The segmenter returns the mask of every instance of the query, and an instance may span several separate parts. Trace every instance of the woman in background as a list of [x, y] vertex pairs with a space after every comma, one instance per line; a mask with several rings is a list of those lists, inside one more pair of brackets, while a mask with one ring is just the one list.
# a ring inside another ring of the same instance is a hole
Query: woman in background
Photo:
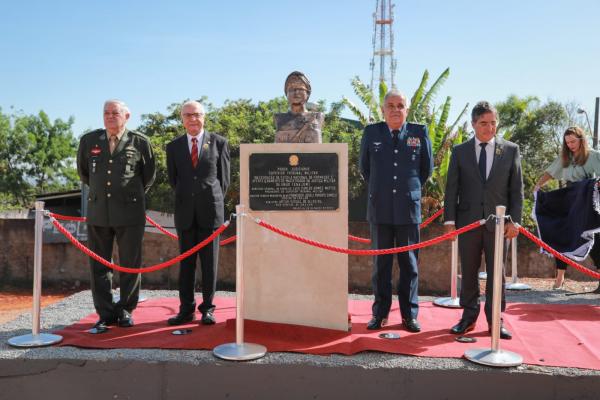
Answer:
[[[535, 193], [545, 184], [552, 179], [563, 180], [567, 186], [581, 180], [588, 179], [600, 176], [600, 152], [590, 148], [585, 132], [580, 128], [576, 126], [568, 128], [564, 133], [563, 138], [562, 149], [558, 158], [552, 162], [539, 179], [534, 188]], [[564, 282], [565, 271], [568, 264], [556, 259], [557, 275], [553, 289], [562, 289]], [[589, 254], [596, 266], [600, 265], [600, 240], [596, 240]]]

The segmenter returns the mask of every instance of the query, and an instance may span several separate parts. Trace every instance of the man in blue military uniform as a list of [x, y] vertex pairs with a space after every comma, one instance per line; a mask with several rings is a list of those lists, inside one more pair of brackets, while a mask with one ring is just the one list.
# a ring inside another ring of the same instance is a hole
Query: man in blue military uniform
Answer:
[[[382, 110], [386, 121], [367, 126], [364, 131], [360, 153], [360, 171], [368, 186], [368, 199], [367, 218], [370, 224], [372, 249], [382, 249], [403, 246], [419, 242], [419, 224], [421, 220], [421, 188], [432, 173], [433, 165], [431, 143], [425, 126], [406, 122], [408, 107], [406, 96], [396, 90], [392, 90], [386, 94]], [[411, 332], [420, 332], [420, 326], [417, 320], [418, 312], [418, 251], [411, 251], [398, 254], [399, 271], [398, 295], [403, 326]], [[386, 324], [392, 301], [392, 273], [393, 255], [374, 256], [372, 280], [375, 299], [372, 309], [372, 318], [367, 327], [372, 330], [379, 329]]]
[[[155, 176], [155, 158], [148, 138], [140, 133], [128, 130], [125, 126], [131, 114], [124, 102], [117, 100], [109, 100], [105, 102], [103, 115], [105, 128], [92, 131], [81, 137], [77, 157], [77, 167], [81, 181], [89, 186], [87, 219], [89, 248], [106, 260], [111, 260], [115, 238], [118, 245], [120, 264], [126, 267], [137, 268], [141, 267], [142, 245], [145, 223], [145, 193], [153, 183]], [[95, 308], [100, 318], [90, 333], [102, 333], [107, 331], [109, 325], [116, 324], [122, 327], [130, 327], [134, 324], [131, 314], [137, 305], [141, 281], [140, 274], [120, 273], [120, 301], [115, 305], [112, 296], [112, 270], [90, 258], [91, 276], [91, 289]]]

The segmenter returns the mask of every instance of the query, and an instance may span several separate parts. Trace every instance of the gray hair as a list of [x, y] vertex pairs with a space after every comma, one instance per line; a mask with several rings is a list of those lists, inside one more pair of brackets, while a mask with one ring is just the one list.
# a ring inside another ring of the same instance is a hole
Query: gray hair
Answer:
[[407, 107], [409, 106], [407, 97], [400, 91], [394, 88], [390, 90], [385, 94], [383, 102], [385, 103], [390, 97], [400, 97], [404, 100], [405, 104]]
[[181, 113], [183, 112], [183, 108], [189, 105], [196, 105], [200, 109], [200, 113], [204, 115], [205, 113], [204, 107], [203, 106], [200, 102], [192, 100], [188, 100], [183, 103], [181, 107]]
[[130, 111], [126, 103], [120, 100], [116, 99], [109, 99], [104, 102], [103, 109], [104, 110], [108, 104], [115, 104], [119, 106], [120, 110], [126, 113], [130, 113]]

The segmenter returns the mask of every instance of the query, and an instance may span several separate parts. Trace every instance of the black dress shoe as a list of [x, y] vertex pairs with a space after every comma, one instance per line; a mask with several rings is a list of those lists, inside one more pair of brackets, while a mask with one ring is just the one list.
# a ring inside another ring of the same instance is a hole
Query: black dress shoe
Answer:
[[113, 325], [114, 325], [115, 321], [114, 319], [99, 319], [95, 324], [88, 332], [92, 334], [99, 334], [107, 332], [109, 330], [108, 326]]
[[387, 318], [373, 317], [372, 318], [367, 325], [367, 329], [370, 330], [378, 330], [380, 329], [387, 324]]
[[185, 324], [191, 322], [195, 320], [195, 313], [193, 312], [190, 314], [185, 314], [179, 313], [174, 317], [168, 319], [167, 323], [172, 326]]
[[404, 326], [408, 331], [416, 333], [421, 331], [420, 323], [419, 325], [418, 321], [414, 318], [410, 318], [412, 319], [404, 319], [403, 318], [402, 323]]
[[122, 310], [120, 314], [118, 319], [118, 323], [117, 323], [119, 327], [133, 327], [134, 323], [133, 319], [131, 315], [128, 311], [124, 310]]
[[464, 334], [474, 330], [475, 326], [475, 322], [468, 321], [461, 319], [458, 324], [457, 324], [451, 328], [450, 333], [455, 334]]
[[[500, 338], [505, 340], [509, 340], [512, 339], [512, 334], [502, 325], [501, 324], [500, 331]], [[489, 333], [491, 333], [491, 326], [488, 330]]]
[[206, 325], [214, 325], [216, 322], [216, 320], [213, 314], [213, 311], [208, 311], [204, 313], [202, 313], [201, 324]]

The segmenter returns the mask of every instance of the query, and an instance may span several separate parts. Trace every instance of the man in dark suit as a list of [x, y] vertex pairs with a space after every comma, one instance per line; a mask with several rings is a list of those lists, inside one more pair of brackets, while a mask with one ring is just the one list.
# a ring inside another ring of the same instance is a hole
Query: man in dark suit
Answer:
[[[365, 127], [361, 144], [360, 159], [360, 171], [368, 186], [368, 201], [367, 218], [370, 224], [372, 249], [382, 249], [403, 246], [419, 242], [419, 224], [421, 220], [421, 189], [431, 174], [433, 167], [431, 143], [425, 126], [406, 122], [408, 106], [406, 97], [400, 91], [392, 90], [386, 94], [382, 110], [386, 121]], [[420, 326], [417, 320], [418, 312], [418, 251], [410, 251], [397, 254], [400, 273], [398, 285], [398, 296], [403, 324], [408, 331], [420, 332]], [[392, 273], [393, 255], [374, 256], [372, 280], [375, 299], [372, 309], [372, 318], [367, 327], [372, 330], [379, 329], [386, 324], [392, 301]]]
[[[89, 186], [87, 215], [88, 247], [106, 260], [111, 260], [115, 238], [118, 245], [120, 265], [132, 268], [141, 267], [142, 245], [145, 223], [145, 193], [153, 183], [155, 176], [155, 160], [149, 139], [140, 133], [127, 130], [126, 124], [131, 114], [126, 105], [118, 100], [109, 100], [104, 103], [104, 124], [106, 129], [98, 129], [83, 135], [80, 140], [77, 158], [77, 167], [81, 181]], [[95, 308], [100, 318], [94, 327], [93, 333], [104, 333], [114, 322], [123, 327], [131, 327], [134, 323], [131, 314], [137, 305], [141, 281], [140, 274], [120, 273], [120, 298], [117, 304], [113, 303], [112, 292], [112, 270], [90, 258], [91, 274], [91, 288]]]
[[[519, 148], [513, 143], [496, 136], [498, 118], [496, 109], [487, 102], [483, 101], [476, 104], [472, 111], [472, 125], [475, 131], [475, 137], [455, 147], [452, 153], [447, 176], [444, 217], [447, 231], [451, 231], [487, 217], [495, 213], [498, 205], [507, 206], [506, 212], [516, 224], [521, 222], [523, 195], [523, 187]], [[494, 248], [494, 221], [490, 220], [483, 226], [463, 234], [458, 237], [462, 274], [462, 283], [460, 297], [460, 304], [463, 308], [462, 318], [450, 331], [454, 334], [462, 334], [473, 330], [480, 311], [478, 271], [481, 261], [482, 250], [485, 256], [487, 274], [485, 312], [488, 324], [491, 328], [492, 311]], [[518, 229], [511, 221], [505, 224], [505, 238], [510, 239], [518, 235]], [[513, 335], [502, 325], [500, 337], [509, 340]], [[504, 280], [503, 275], [502, 296], [502, 312], [505, 308]]]
[[[180, 253], [183, 253], [211, 235], [224, 221], [224, 197], [230, 182], [230, 158], [226, 139], [218, 135], [204, 131], [204, 110], [202, 105], [194, 100], [183, 104], [181, 111], [182, 120], [187, 133], [171, 141], [166, 148], [169, 183], [175, 191], [175, 225], [179, 238]], [[198, 309], [202, 314], [201, 323], [207, 325], [215, 324], [213, 299], [216, 287], [219, 244], [218, 237], [215, 240], [196, 253], [181, 261], [179, 276], [179, 292], [180, 304], [179, 313], [168, 320], [168, 325], [180, 325], [194, 320], [196, 303], [194, 295], [196, 259], [199, 255], [202, 275], [202, 290], [203, 300]]]

